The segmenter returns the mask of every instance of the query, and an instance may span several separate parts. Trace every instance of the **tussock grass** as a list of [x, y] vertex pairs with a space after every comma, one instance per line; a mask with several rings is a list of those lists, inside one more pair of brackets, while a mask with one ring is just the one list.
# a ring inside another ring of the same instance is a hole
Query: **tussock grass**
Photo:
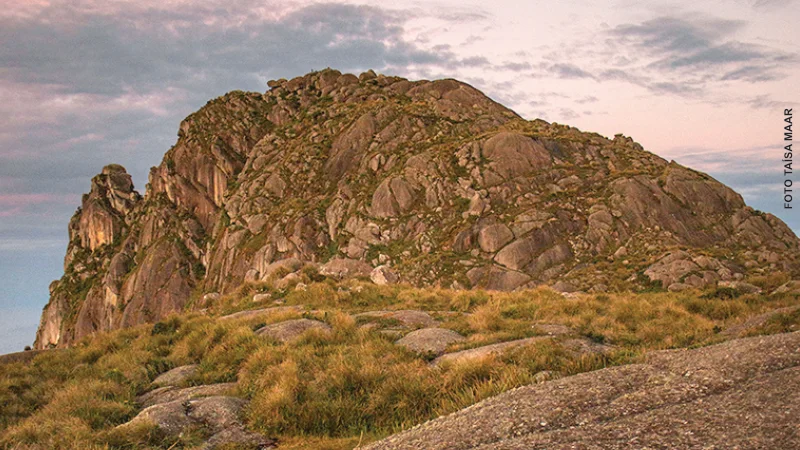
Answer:
[[[98, 334], [68, 349], [45, 352], [31, 362], [0, 365], [0, 448], [112, 449], [189, 448], [200, 441], [197, 435], [168, 440], [151, 427], [115, 429], [139, 412], [134, 397], [149, 389], [150, 382], [159, 374], [178, 365], [199, 364], [200, 369], [188, 385], [238, 381], [238, 394], [250, 401], [243, 418], [249, 428], [280, 439], [286, 449], [347, 449], [472, 404], [493, 395], [540, 380], [543, 371], [554, 376], [565, 376], [633, 361], [646, 351], [703, 345], [719, 341], [719, 331], [762, 312], [799, 303], [795, 295], [742, 295], [731, 297], [699, 292], [590, 295], [568, 299], [546, 288], [512, 293], [412, 288], [408, 286], [378, 286], [357, 281], [335, 282], [307, 273], [308, 289], [279, 291], [268, 284], [249, 285], [209, 306], [207, 314], [192, 313], [170, 317], [156, 324]], [[482, 358], [430, 366], [426, 359], [392, 343], [392, 339], [363, 326], [350, 314], [367, 310], [426, 309], [441, 321], [441, 326], [464, 334], [468, 340], [450, 346], [452, 351], [534, 336], [537, 323], [569, 326], [577, 335], [615, 348], [608, 354], [579, 354], [562, 345], [562, 338], [547, 339]], [[302, 317], [321, 319], [332, 327], [330, 334], [315, 329], [286, 344], [254, 333], [263, 325]], [[214, 317], [254, 307], [252, 293], [269, 291], [289, 305], [303, 305], [305, 312], [291, 311], [221, 322]], [[800, 324], [800, 313], [778, 314], [752, 333], [772, 333], [796, 330]], [[783, 278], [758, 280], [764, 287], [780, 284]]]

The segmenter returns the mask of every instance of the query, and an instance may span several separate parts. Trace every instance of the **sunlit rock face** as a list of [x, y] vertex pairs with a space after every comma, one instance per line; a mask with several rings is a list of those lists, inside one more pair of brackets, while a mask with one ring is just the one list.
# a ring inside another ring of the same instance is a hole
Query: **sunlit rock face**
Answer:
[[64, 276], [55, 283], [37, 335], [36, 347], [63, 346], [93, 332], [158, 320], [209, 292], [227, 294], [246, 282], [266, 281], [311, 264], [330, 277], [360, 276], [368, 279], [377, 266], [394, 281], [426, 286], [511, 290], [545, 284], [595, 291], [713, 285], [765, 271], [798, 272], [798, 239], [781, 220], [747, 207], [738, 194], [712, 178], [649, 153], [631, 139], [620, 135], [612, 139], [539, 120], [527, 121], [470, 86], [455, 80], [414, 81], [367, 72], [358, 76], [329, 69], [288, 80], [271, 81], [267, 93], [233, 92], [211, 101], [181, 123], [177, 142], [151, 171], [145, 198], [140, 198], [124, 168], [111, 164], [95, 177], [70, 225]]

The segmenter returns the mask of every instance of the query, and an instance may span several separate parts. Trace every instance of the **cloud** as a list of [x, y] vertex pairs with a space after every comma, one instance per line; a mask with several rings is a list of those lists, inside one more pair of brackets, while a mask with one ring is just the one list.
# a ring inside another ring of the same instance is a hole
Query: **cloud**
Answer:
[[786, 75], [779, 70], [779, 64], [794, 61], [794, 56], [766, 46], [737, 40], [734, 36], [747, 25], [744, 21], [699, 16], [695, 17], [662, 16], [636, 24], [618, 25], [609, 32], [615, 44], [629, 50], [633, 50], [643, 59], [649, 61], [649, 68], [680, 76], [687, 82], [698, 84], [709, 78], [719, 81], [742, 80], [754, 83], [779, 79]]
[[759, 95], [746, 100], [746, 103], [750, 106], [755, 109], [767, 109], [776, 110], [787, 106], [787, 102], [778, 101], [773, 99], [768, 95]]
[[[255, 0], [213, 0], [199, 4], [183, 0], [122, 3], [93, 0], [16, 2], [0, 14], [0, 136], [0, 228], [7, 247], [38, 246], [38, 239], [64, 239], [67, 220], [88, 188], [90, 178], [109, 162], [124, 164], [142, 189], [149, 167], [156, 164], [174, 141], [179, 122], [210, 99], [235, 89], [264, 91], [269, 78], [291, 77], [329, 66], [356, 73], [370, 68], [378, 70], [449, 70], [453, 68], [488, 66], [487, 57], [456, 55], [447, 44], [425, 49], [405, 36], [407, 23], [425, 12], [421, 10], [392, 10], [375, 7], [328, 3], [300, 5], [296, 3]], [[451, 10], [434, 13], [441, 23], [465, 23], [486, 19], [480, 12]], [[46, 233], [32, 226], [45, 218], [59, 227]]]
[[580, 68], [575, 65], [567, 63], [560, 63], [551, 65], [548, 69], [549, 72], [556, 75], [557, 77], [569, 79], [570, 78], [595, 78], [592, 74]]

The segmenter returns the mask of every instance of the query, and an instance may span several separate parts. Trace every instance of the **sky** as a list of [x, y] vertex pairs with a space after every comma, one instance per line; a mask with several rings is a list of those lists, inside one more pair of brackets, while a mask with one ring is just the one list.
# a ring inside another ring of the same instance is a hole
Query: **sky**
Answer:
[[414, 79], [456, 78], [471, 84], [528, 119], [540, 118], [611, 136], [623, 132], [652, 152], [707, 173], [737, 190], [753, 208], [773, 213], [800, 232], [800, 214], [782, 209], [782, 145], [783, 109], [800, 106], [800, 57], [796, 49], [800, 31], [800, 2], [791, 0], [544, 1], [476, 0], [445, 1], [333, 2], [234, 0], [0, 0], [0, 353], [17, 351], [32, 343], [41, 310], [48, 300], [48, 284], [62, 275], [68, 223], [91, 179], [107, 163], [123, 163], [143, 191], [148, 171], [175, 142], [180, 121], [210, 100], [231, 90], [265, 91], [267, 80], [292, 77], [328, 67], [355, 74], [368, 69]]

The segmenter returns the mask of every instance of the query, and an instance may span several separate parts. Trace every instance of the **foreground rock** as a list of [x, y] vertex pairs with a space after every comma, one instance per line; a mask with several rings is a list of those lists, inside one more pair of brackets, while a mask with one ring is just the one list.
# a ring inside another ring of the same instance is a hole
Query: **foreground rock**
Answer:
[[137, 403], [145, 408], [154, 405], [176, 401], [180, 401], [184, 402], [196, 398], [222, 395], [227, 394], [236, 389], [237, 383], [218, 383], [220, 384], [205, 385], [183, 388], [179, 388], [172, 386], [166, 386], [155, 389], [137, 397]]
[[366, 447], [371, 450], [408, 449], [451, 450], [482, 449], [640, 449], [644, 448], [697, 449], [713, 448], [774, 449], [800, 448], [800, 332], [742, 339], [700, 349], [654, 352], [643, 363], [605, 369], [515, 389], [448, 416], [440, 418]]
[[259, 434], [251, 432], [245, 429], [239, 418], [246, 401], [234, 397], [218, 396], [185, 401], [177, 400], [158, 404], [146, 408], [130, 421], [120, 426], [119, 429], [134, 428], [141, 426], [155, 426], [168, 437], [177, 437], [194, 430], [200, 430], [206, 432], [209, 436], [203, 448], [209, 450], [227, 446], [235, 446], [242, 449], [261, 449], [274, 448], [275, 440], [267, 438]]
[[463, 336], [453, 331], [440, 328], [425, 328], [411, 332], [396, 342], [396, 344], [407, 348], [419, 354], [437, 356], [443, 354], [449, 344], [466, 340]]
[[308, 331], [313, 329], [320, 330], [324, 332], [329, 332], [331, 327], [320, 321], [308, 319], [296, 319], [268, 325], [256, 331], [258, 335], [271, 337], [282, 342], [288, 342], [299, 337]]

